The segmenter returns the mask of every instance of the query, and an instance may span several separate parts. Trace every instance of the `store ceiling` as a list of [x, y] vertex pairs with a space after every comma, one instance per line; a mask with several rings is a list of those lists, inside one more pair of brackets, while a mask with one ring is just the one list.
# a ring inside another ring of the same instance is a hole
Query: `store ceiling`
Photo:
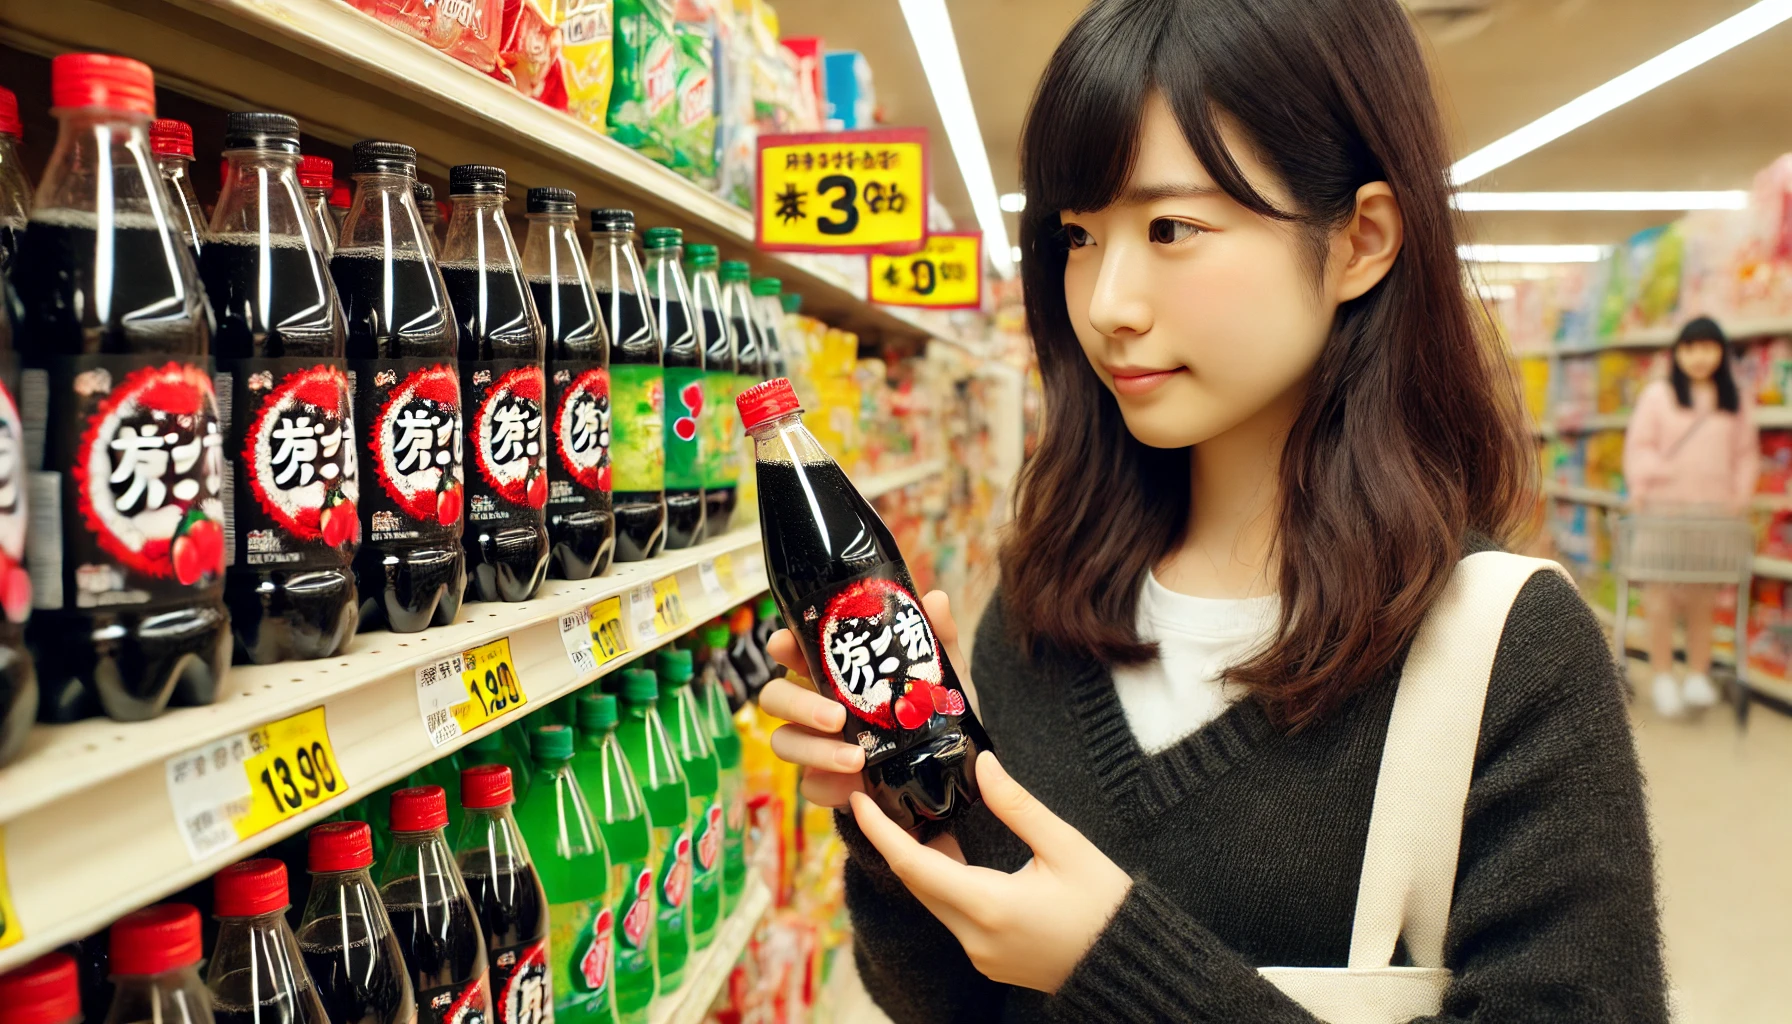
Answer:
[[[1427, 35], [1455, 154], [1465, 155], [1752, 4], [1753, 0], [1406, 0]], [[1792, 66], [1792, 23], [1787, 23], [1474, 183], [1472, 187], [1506, 191], [1746, 189], [1755, 173], [1792, 146], [1792, 97], [1786, 69]], [[999, 192], [1018, 190], [1017, 146], [1033, 84], [1085, 0], [946, 0]], [[975, 222], [897, 0], [774, 0], [787, 36], [821, 35], [830, 48], [863, 50], [872, 66], [878, 97], [888, 123], [930, 127], [937, 146], [934, 157], [936, 193], [961, 226]], [[1492, 243], [1612, 242], [1677, 214], [1646, 213], [1479, 213], [1466, 215], [1473, 241]]]

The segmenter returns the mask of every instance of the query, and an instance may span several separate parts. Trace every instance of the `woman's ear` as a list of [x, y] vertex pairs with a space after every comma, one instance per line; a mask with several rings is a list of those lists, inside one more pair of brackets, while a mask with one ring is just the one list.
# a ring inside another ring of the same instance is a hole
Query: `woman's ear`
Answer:
[[1376, 181], [1364, 185], [1357, 190], [1355, 212], [1333, 241], [1333, 264], [1335, 269], [1334, 300], [1341, 303], [1360, 297], [1383, 279], [1397, 256], [1403, 241], [1403, 216], [1391, 188], [1386, 182]]

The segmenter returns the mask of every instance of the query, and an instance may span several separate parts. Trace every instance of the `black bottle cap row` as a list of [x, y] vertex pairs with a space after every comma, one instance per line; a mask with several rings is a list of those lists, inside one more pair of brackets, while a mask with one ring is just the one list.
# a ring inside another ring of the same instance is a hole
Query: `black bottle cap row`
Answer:
[[354, 144], [352, 149], [354, 173], [361, 174], [388, 173], [415, 177], [416, 153], [412, 147], [403, 144], [379, 140], [363, 140]]
[[282, 114], [265, 112], [238, 112], [227, 115], [224, 145], [226, 150], [247, 149], [261, 149], [295, 154], [299, 153], [299, 125], [295, 118]]
[[572, 190], [552, 187], [538, 187], [527, 190], [527, 213], [547, 213], [576, 214], [576, 195]]
[[505, 194], [507, 187], [507, 174], [500, 168], [486, 165], [464, 164], [451, 168], [449, 177], [450, 194], [454, 196], [481, 194]]
[[632, 210], [613, 208], [608, 209], [592, 209], [590, 216], [591, 230], [598, 232], [632, 232], [635, 227], [635, 216]]

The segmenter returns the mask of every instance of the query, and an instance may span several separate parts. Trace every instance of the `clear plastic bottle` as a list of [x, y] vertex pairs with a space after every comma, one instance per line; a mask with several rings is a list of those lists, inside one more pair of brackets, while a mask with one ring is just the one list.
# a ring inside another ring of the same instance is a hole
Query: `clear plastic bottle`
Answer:
[[353, 205], [353, 193], [350, 187], [342, 185], [334, 185], [330, 192], [328, 202], [328, 212], [330, 224], [332, 228], [331, 236], [339, 246], [342, 228]]
[[109, 961], [115, 992], [104, 1024], [214, 1024], [210, 994], [198, 975], [202, 954], [201, 921], [197, 909], [187, 904], [159, 904], [128, 914], [110, 926]]
[[154, 158], [171, 200], [177, 228], [196, 259], [202, 250], [206, 239], [206, 217], [196, 197], [191, 174], [194, 152], [191, 126], [185, 122], [172, 119], [155, 119], [150, 126], [149, 139]]
[[392, 843], [379, 872], [380, 894], [408, 968], [415, 997], [419, 1024], [458, 1024], [474, 1020], [489, 1021], [492, 1017], [486, 944], [467, 889], [442, 830], [448, 825], [446, 795], [441, 786], [427, 785], [396, 790], [389, 801]]
[[714, 245], [694, 244], [685, 247], [693, 305], [692, 320], [700, 325], [705, 344], [703, 387], [703, 431], [702, 474], [706, 504], [704, 538], [719, 537], [728, 531], [736, 504], [740, 465], [741, 435], [734, 400], [739, 372], [738, 341], [735, 330], [724, 315], [718, 268], [718, 250]]
[[22, 138], [22, 123], [19, 116], [16, 95], [0, 86], [0, 275], [10, 272], [19, 241], [18, 236], [25, 229], [29, 216], [31, 198], [30, 189], [20, 159], [19, 148]]
[[765, 377], [769, 379], [788, 376], [788, 352], [782, 338], [783, 310], [779, 297], [781, 292], [781, 282], [778, 278], [763, 277], [752, 280], [751, 287], [755, 319], [761, 331]]
[[508, 178], [502, 169], [482, 165], [459, 165], [450, 170], [450, 188], [454, 211], [447, 240], [441, 247], [443, 280], [459, 326], [459, 356], [468, 464], [466, 519], [463, 540], [470, 581], [469, 600], [518, 602], [534, 598], [546, 574], [549, 543], [545, 510], [548, 498], [546, 385], [543, 367], [545, 337], [504, 211]]
[[590, 265], [598, 301], [610, 339], [612, 499], [616, 526], [616, 562], [638, 561], [657, 555], [666, 544], [666, 520], [664, 428], [663, 343], [650, 306], [647, 284], [633, 245], [635, 222], [632, 210], [599, 209], [591, 211], [592, 249]]
[[577, 744], [572, 767], [603, 837], [610, 858], [615, 947], [613, 975], [617, 1024], [645, 1024], [656, 990], [656, 918], [654, 881], [657, 865], [651, 827], [648, 820], [644, 798], [615, 733], [619, 717], [616, 696], [609, 694], [587, 694], [576, 699]]
[[693, 687], [700, 713], [715, 752], [724, 822], [722, 883], [724, 892], [723, 914], [731, 913], [744, 889], [746, 877], [745, 832], [747, 815], [742, 743], [733, 715], [737, 697], [744, 704], [745, 693], [726, 652], [729, 635], [726, 626], [719, 623], [706, 627], [702, 635], [703, 646], [699, 651], [701, 667]]
[[441, 220], [440, 209], [437, 205], [433, 186], [420, 182], [412, 182], [412, 194], [424, 226], [424, 237], [434, 252], [439, 253], [442, 243]]
[[192, 256], [174, 229], [181, 218], [160, 175], [142, 160], [154, 111], [153, 74], [141, 62], [107, 55], [65, 54], [52, 60], [52, 92], [61, 131], [39, 188], [16, 266], [15, 284], [25, 313], [17, 332], [22, 391], [48, 400], [22, 403], [25, 436], [45, 439], [24, 449], [34, 505], [60, 509], [62, 529], [34, 531], [29, 568], [36, 612], [29, 629], [43, 695], [39, 716], [60, 722], [99, 709], [119, 721], [154, 717], [173, 698], [181, 703], [210, 704], [225, 677], [232, 647], [224, 602], [226, 453], [213, 385], [209, 315]]
[[502, 764], [479, 764], [461, 771], [461, 798], [464, 820], [454, 844], [458, 864], [475, 906], [487, 943], [495, 1024], [553, 1024], [554, 994], [550, 978], [548, 900], [512, 811], [514, 797], [511, 769]]
[[610, 341], [576, 227], [576, 195], [568, 189], [532, 187], [527, 194], [528, 233], [523, 250], [523, 266], [546, 337], [545, 370], [549, 384], [548, 418], [551, 450], [547, 515], [551, 543], [550, 576], [579, 581], [608, 571], [615, 548], [610, 445], [611, 410], [609, 370]]
[[655, 881], [658, 990], [663, 996], [680, 986], [691, 947], [690, 894], [692, 848], [689, 793], [681, 763], [657, 708], [659, 693], [656, 675], [649, 668], [624, 669], [621, 718], [616, 733], [644, 797], [653, 836], [657, 873]]
[[82, 1024], [83, 1018], [76, 960], [67, 953], [58, 951], [45, 954], [0, 977], [0, 1024]]
[[[765, 350], [750, 285], [750, 267], [743, 260], [722, 261], [719, 269], [723, 315], [735, 337], [738, 374], [735, 384], [735, 396], [768, 378]], [[752, 439], [737, 428], [733, 455], [740, 469], [736, 495], [737, 515], [744, 517], [757, 515], [757, 477], [751, 470], [754, 454]], [[738, 424], [738, 408], [734, 420]]]
[[677, 228], [653, 227], [644, 234], [647, 259], [645, 270], [653, 311], [663, 339], [663, 403], [664, 473], [667, 520], [665, 549], [684, 549], [700, 541], [704, 533], [703, 461], [706, 408], [703, 383], [705, 339], [684, 274], [682, 232]]
[[304, 195], [306, 208], [311, 215], [317, 238], [317, 246], [326, 259], [334, 252], [338, 227], [330, 215], [329, 198], [334, 188], [333, 163], [330, 159], [313, 155], [302, 155], [297, 170], [298, 179]]
[[685, 776], [690, 810], [691, 855], [690, 920], [693, 952], [704, 949], [712, 942], [722, 914], [723, 888], [724, 811], [721, 800], [717, 758], [691, 688], [693, 673], [692, 651], [680, 648], [662, 648], [657, 655], [659, 693], [658, 710]]
[[290, 904], [286, 865], [278, 859], [258, 858], [231, 865], [213, 877], [214, 913], [220, 923], [206, 974], [216, 1024], [331, 1024], [299, 951], [297, 941], [284, 915]]
[[297, 935], [299, 950], [332, 1024], [414, 1024], [417, 1015], [414, 992], [399, 942], [368, 871], [374, 862], [371, 831], [365, 822], [345, 821], [316, 826], [308, 835], [308, 869], [312, 882]]
[[357, 628], [359, 609], [352, 566], [360, 535], [358, 462], [345, 355], [345, 323], [299, 175], [299, 123], [284, 114], [230, 113], [225, 134], [226, 175], [199, 266], [217, 326], [213, 339], [220, 386], [229, 381], [228, 447], [235, 476], [231, 559], [225, 573], [225, 590], [239, 657], [258, 664], [334, 656], [345, 648]]

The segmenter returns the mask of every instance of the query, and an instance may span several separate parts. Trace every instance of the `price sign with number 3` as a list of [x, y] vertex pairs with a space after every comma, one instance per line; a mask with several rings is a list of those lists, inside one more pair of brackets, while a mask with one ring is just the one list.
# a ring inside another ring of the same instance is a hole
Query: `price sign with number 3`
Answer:
[[913, 253], [920, 249], [927, 236], [926, 211], [930, 183], [927, 130], [913, 128], [758, 136], [756, 198], [757, 247], [772, 252]]

